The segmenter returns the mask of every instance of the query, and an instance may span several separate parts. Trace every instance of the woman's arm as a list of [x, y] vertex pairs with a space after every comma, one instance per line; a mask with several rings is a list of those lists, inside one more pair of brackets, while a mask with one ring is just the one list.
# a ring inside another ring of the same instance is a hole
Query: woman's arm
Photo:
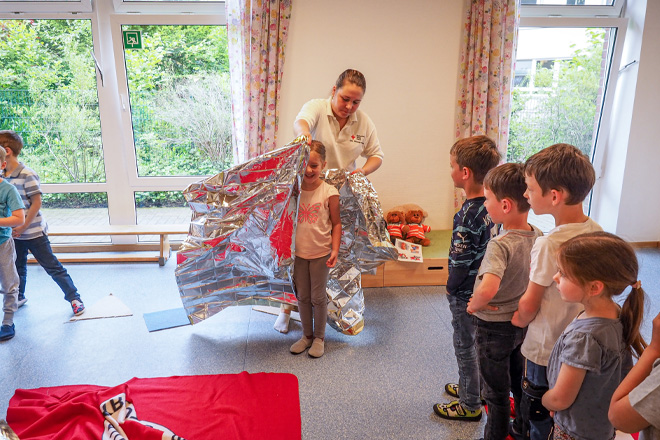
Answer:
[[565, 364], [562, 364], [554, 387], [548, 391], [543, 395], [542, 402], [544, 407], [551, 411], [560, 411], [568, 408], [574, 403], [586, 375], [586, 370]]
[[311, 132], [308, 122], [302, 119], [299, 119], [294, 122], [294, 134], [296, 138], [300, 136], [305, 136], [308, 144], [311, 144], [312, 139]]
[[644, 351], [635, 365], [621, 383], [614, 393], [611, 400], [608, 416], [610, 421], [614, 427], [627, 433], [637, 432], [649, 426], [650, 423], [639, 414], [631, 405], [629, 399], [629, 393], [648, 377], [651, 372], [654, 363], [660, 356], [660, 313], [653, 320], [652, 340]]
[[334, 195], [329, 198], [329, 205], [330, 217], [332, 224], [332, 230], [331, 234], [332, 242], [332, 249], [330, 257], [326, 263], [328, 267], [334, 267], [336, 263], [341, 242], [341, 235], [342, 229], [340, 216], [339, 195]]
[[375, 156], [371, 156], [366, 161], [362, 168], [358, 168], [351, 173], [352, 174], [360, 172], [366, 176], [376, 171], [382, 164], [382, 158]]

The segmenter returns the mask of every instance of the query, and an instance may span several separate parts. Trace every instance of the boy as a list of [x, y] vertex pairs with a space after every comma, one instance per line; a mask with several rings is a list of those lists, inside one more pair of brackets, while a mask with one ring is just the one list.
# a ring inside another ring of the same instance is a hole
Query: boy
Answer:
[[[0, 256], [0, 289], [3, 296], [3, 318], [0, 330], [0, 341], [9, 340], [15, 336], [15, 327], [13, 321], [14, 314], [17, 309], [17, 302], [19, 278], [14, 263], [15, 251], [12, 236], [12, 227], [20, 226], [24, 221], [24, 206], [17, 189], [0, 177]], [[6, 152], [0, 147], [0, 169], [4, 169], [6, 165]]]
[[595, 172], [587, 156], [574, 146], [567, 144], [555, 144], [531, 156], [525, 163], [525, 179], [527, 186], [525, 195], [536, 215], [551, 214], [555, 220], [555, 227], [546, 235], [537, 239], [532, 249], [529, 283], [526, 291], [519, 301], [518, 309], [511, 320], [513, 324], [522, 328], [529, 325], [521, 350], [525, 359], [521, 413], [523, 420], [523, 438], [547, 440], [552, 426], [552, 420], [549, 413], [543, 406], [541, 400], [548, 387], [546, 371], [550, 354], [560, 334], [582, 309], [582, 304], [563, 302], [552, 277], [557, 273], [556, 251], [562, 243], [579, 234], [603, 230], [600, 226], [584, 214], [582, 204], [595, 183]]
[[41, 193], [39, 179], [36, 173], [22, 163], [18, 162], [17, 158], [23, 146], [22, 138], [15, 132], [8, 130], [0, 131], [0, 147], [7, 152], [7, 167], [5, 171], [5, 179], [16, 187], [27, 210], [25, 221], [24, 225], [14, 228], [13, 235], [16, 245], [16, 269], [20, 278], [18, 308], [26, 303], [25, 292], [27, 273], [27, 255], [29, 250], [36, 260], [46, 271], [64, 292], [65, 300], [69, 302], [75, 316], [84, 313], [84, 305], [72, 280], [65, 269], [53, 253], [47, 234], [47, 226], [40, 212], [41, 202]]
[[[527, 223], [529, 204], [524, 196], [526, 190], [525, 177], [522, 164], [507, 163], [490, 170], [484, 180], [485, 207], [493, 222], [502, 225], [501, 233], [489, 242], [477, 276], [473, 295], [468, 304], [467, 313], [475, 315], [477, 353], [483, 388], [483, 394], [488, 406], [488, 416], [484, 431], [484, 440], [503, 439], [509, 435], [510, 405], [509, 394], [513, 391], [516, 414], [519, 414], [519, 407], [522, 391], [521, 386], [523, 359], [520, 349], [524, 336], [524, 329], [514, 326], [510, 321], [529, 282], [530, 254], [534, 242], [543, 232]], [[517, 416], [516, 422], [519, 430], [521, 422]]]
[[434, 404], [434, 413], [443, 418], [456, 420], [477, 421], [482, 417], [481, 407], [479, 373], [475, 345], [475, 330], [472, 316], [467, 313], [467, 304], [472, 294], [477, 272], [483, 258], [488, 241], [496, 234], [497, 226], [493, 224], [484, 207], [483, 179], [488, 171], [499, 164], [500, 155], [494, 142], [486, 136], [474, 136], [457, 141], [450, 150], [451, 177], [456, 187], [464, 189], [467, 199], [453, 218], [453, 234], [449, 254], [449, 275], [446, 288], [448, 295], [449, 308], [452, 314], [453, 342], [459, 370], [459, 384], [450, 383], [445, 385], [445, 392], [459, 399], [446, 404]]

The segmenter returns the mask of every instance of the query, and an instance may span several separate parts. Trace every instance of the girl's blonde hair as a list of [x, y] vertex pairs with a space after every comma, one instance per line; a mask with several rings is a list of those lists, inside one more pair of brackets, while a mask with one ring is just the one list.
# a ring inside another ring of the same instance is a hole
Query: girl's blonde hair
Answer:
[[624, 342], [639, 356], [647, 345], [639, 331], [644, 312], [645, 294], [638, 279], [639, 266], [636, 255], [631, 245], [616, 235], [602, 231], [578, 235], [568, 240], [560, 246], [558, 253], [558, 262], [565, 276], [571, 280], [583, 286], [592, 281], [601, 281], [604, 285], [604, 294], [611, 298], [624, 292], [628, 286], [632, 288], [622, 307], [620, 317], [622, 323]]

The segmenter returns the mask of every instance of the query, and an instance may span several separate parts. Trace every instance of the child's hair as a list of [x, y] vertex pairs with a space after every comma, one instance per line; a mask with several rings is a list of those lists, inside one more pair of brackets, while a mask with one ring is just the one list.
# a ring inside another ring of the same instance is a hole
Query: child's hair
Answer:
[[494, 141], [488, 137], [483, 135], [478, 135], [458, 140], [450, 149], [450, 155], [452, 155], [460, 168], [467, 167], [473, 172], [475, 183], [482, 184], [484, 178], [488, 171], [497, 166], [501, 160], [501, 156]]
[[342, 88], [347, 82], [355, 85], [361, 88], [366, 94], [366, 80], [363, 74], [357, 70], [351, 69], [347, 69], [339, 75], [336, 81], [335, 87], [338, 89]]
[[575, 205], [580, 203], [587, 197], [595, 182], [595, 171], [588, 157], [572, 144], [559, 143], [546, 148], [531, 156], [525, 163], [525, 174], [534, 177], [542, 191], [543, 196], [551, 189], [562, 189], [568, 192], [568, 196], [566, 200], [566, 205]]
[[524, 165], [517, 163], [506, 163], [489, 170], [484, 179], [484, 187], [493, 193], [499, 201], [505, 198], [511, 199], [516, 205], [519, 212], [528, 212], [530, 208], [529, 201], [523, 196], [526, 190], [526, 186], [524, 172]]
[[0, 147], [0, 164], [4, 163], [6, 159], [6, 150], [4, 148]]
[[312, 140], [310, 144], [310, 152], [316, 152], [321, 158], [325, 163], [326, 160], [326, 149], [324, 145], [319, 141], [315, 140]]
[[644, 312], [645, 294], [637, 277], [639, 267], [636, 255], [631, 245], [616, 235], [600, 231], [578, 235], [566, 241], [560, 246], [557, 259], [559, 266], [566, 277], [583, 286], [592, 281], [601, 281], [604, 285], [604, 294], [612, 297], [620, 294], [629, 286], [633, 287], [622, 307], [620, 317], [623, 327], [623, 334], [626, 345], [632, 348], [639, 357], [647, 345], [639, 331]]
[[12, 152], [14, 156], [18, 156], [23, 146], [23, 140], [19, 134], [11, 130], [0, 130], [0, 147], [5, 148], [9, 148]]

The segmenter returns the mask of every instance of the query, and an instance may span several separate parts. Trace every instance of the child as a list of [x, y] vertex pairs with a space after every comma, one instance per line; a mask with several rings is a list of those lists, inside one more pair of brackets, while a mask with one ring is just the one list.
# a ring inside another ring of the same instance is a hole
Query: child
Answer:
[[308, 355], [317, 359], [324, 354], [324, 339], [327, 316], [327, 301], [326, 286], [330, 268], [336, 265], [341, 239], [341, 226], [339, 204], [339, 194], [336, 188], [319, 178], [325, 164], [325, 148], [321, 142], [313, 140], [310, 144], [310, 155], [300, 191], [298, 221], [295, 238], [294, 282], [303, 332], [303, 337], [289, 348], [292, 354], [300, 354], [310, 347]]
[[658, 314], [653, 321], [652, 337], [649, 345], [645, 348], [638, 361], [613, 394], [608, 414], [610, 422], [618, 429], [630, 433], [641, 431], [639, 440], [660, 440], [660, 394], [660, 314]]
[[[17, 309], [17, 302], [19, 278], [14, 263], [15, 251], [12, 236], [12, 227], [20, 226], [24, 221], [24, 206], [17, 189], [0, 177], [0, 256], [0, 287], [3, 297], [3, 318], [0, 330], [0, 341], [9, 340], [15, 336], [15, 327], [13, 321], [13, 316]], [[4, 169], [6, 165], [6, 152], [0, 147], [0, 169]]]
[[455, 186], [464, 189], [467, 199], [453, 218], [453, 234], [449, 254], [449, 275], [446, 287], [449, 305], [452, 317], [454, 351], [458, 362], [459, 384], [450, 383], [445, 385], [445, 392], [459, 399], [445, 404], [435, 404], [433, 409], [438, 416], [448, 419], [475, 421], [481, 420], [481, 406], [478, 364], [475, 346], [475, 330], [472, 316], [467, 313], [467, 304], [472, 294], [475, 279], [489, 240], [497, 231], [497, 226], [493, 224], [484, 207], [483, 179], [488, 171], [499, 164], [500, 155], [494, 142], [486, 136], [473, 136], [457, 141], [450, 150], [451, 176]]
[[589, 193], [595, 181], [595, 172], [588, 158], [574, 146], [567, 144], [555, 144], [533, 155], [526, 161], [525, 170], [527, 189], [525, 195], [536, 215], [551, 214], [555, 220], [555, 227], [546, 235], [537, 239], [532, 249], [529, 282], [526, 292], [522, 297], [512, 319], [513, 324], [522, 328], [529, 325], [521, 350], [525, 360], [521, 411], [524, 432], [520, 434], [533, 440], [546, 440], [552, 428], [552, 418], [541, 402], [541, 397], [548, 388], [546, 369], [550, 354], [561, 333], [582, 308], [581, 304], [570, 304], [561, 300], [553, 278], [557, 271], [556, 252], [561, 243], [579, 234], [601, 230], [600, 226], [583, 213], [582, 203]]
[[[638, 280], [638, 262], [634, 251], [630, 245], [615, 235], [604, 232], [595, 232], [577, 236], [560, 245], [557, 260], [559, 269], [554, 278], [561, 297], [565, 302], [581, 304], [585, 308], [568, 326], [561, 335], [554, 347], [548, 363], [547, 376], [550, 389], [543, 395], [542, 402], [547, 409], [554, 412], [554, 439], [614, 439], [615, 431], [607, 416], [610, 399], [623, 377], [632, 365], [631, 347], [639, 356], [646, 345], [641, 336], [639, 329], [644, 313], [644, 293]], [[633, 286], [621, 308], [612, 298], [621, 294], [629, 286]]]
[[13, 235], [16, 245], [16, 268], [20, 281], [18, 306], [21, 307], [27, 300], [25, 292], [27, 273], [27, 255], [29, 250], [36, 260], [46, 271], [64, 292], [65, 300], [69, 302], [75, 316], [84, 313], [84, 305], [72, 280], [65, 269], [53, 253], [47, 234], [47, 226], [40, 211], [42, 201], [39, 178], [35, 172], [18, 161], [18, 156], [23, 146], [23, 139], [16, 133], [9, 130], [2, 130], [0, 134], [0, 147], [7, 152], [7, 167], [5, 171], [5, 179], [17, 188], [27, 211], [24, 225], [14, 228]]
[[524, 335], [524, 329], [514, 326], [510, 321], [518, 305], [518, 301], [525, 291], [529, 280], [530, 254], [534, 242], [543, 232], [527, 223], [529, 204], [524, 196], [526, 189], [522, 164], [507, 163], [490, 170], [484, 180], [485, 206], [493, 222], [502, 225], [501, 233], [489, 242], [477, 276], [473, 295], [468, 303], [467, 312], [475, 316], [477, 352], [482, 383], [482, 392], [488, 406], [488, 416], [484, 431], [484, 440], [505, 439], [509, 433], [510, 407], [509, 394], [513, 391], [516, 414], [519, 414], [523, 360], [520, 350]]

